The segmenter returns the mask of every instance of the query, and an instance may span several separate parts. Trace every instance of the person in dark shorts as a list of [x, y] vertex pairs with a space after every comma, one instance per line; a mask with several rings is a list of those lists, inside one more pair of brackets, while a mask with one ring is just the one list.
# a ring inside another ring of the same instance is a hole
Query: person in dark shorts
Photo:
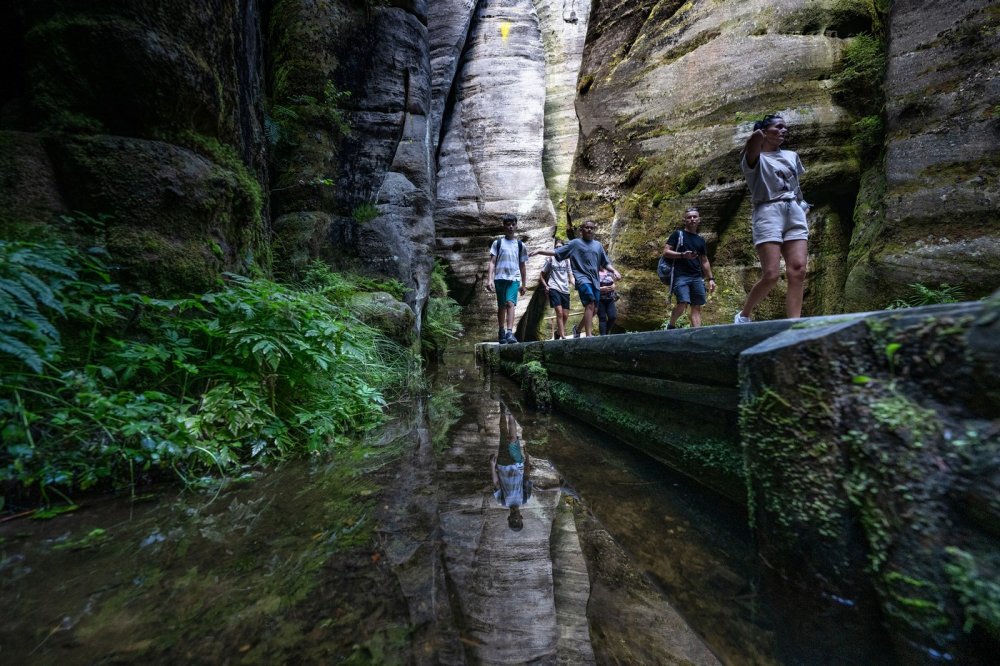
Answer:
[[610, 335], [616, 322], [617, 315], [616, 302], [618, 298], [615, 283], [615, 279], [611, 272], [605, 269], [600, 269], [599, 274], [600, 300], [598, 304], [599, 332], [601, 336]]
[[535, 250], [530, 255], [540, 254], [554, 257], [558, 260], [570, 260], [577, 289], [584, 311], [582, 322], [578, 326], [579, 333], [575, 333], [574, 338], [579, 334], [591, 336], [593, 317], [596, 312], [600, 293], [598, 272], [602, 268], [607, 268], [617, 281], [621, 279], [621, 275], [612, 265], [602, 244], [594, 238], [596, 226], [592, 221], [586, 221], [580, 226], [581, 238], [575, 238], [553, 251], [545, 250]]
[[698, 208], [687, 208], [684, 214], [684, 229], [674, 231], [667, 239], [663, 252], [665, 258], [674, 262], [674, 273], [672, 292], [677, 297], [677, 302], [671, 312], [668, 329], [675, 329], [678, 318], [683, 315], [686, 308], [690, 306], [690, 319], [692, 327], [700, 327], [702, 323], [701, 310], [706, 301], [706, 278], [708, 293], [714, 293], [716, 286], [707, 254], [706, 241], [697, 233], [701, 220]]
[[[540, 282], [548, 296], [549, 302], [555, 313], [555, 339], [565, 338], [565, 328], [569, 316], [570, 298], [570, 287], [574, 284], [574, 280], [569, 260], [558, 261], [553, 257], [549, 257], [542, 269], [540, 277]], [[555, 243], [555, 248], [561, 247], [565, 242], [557, 239]]]

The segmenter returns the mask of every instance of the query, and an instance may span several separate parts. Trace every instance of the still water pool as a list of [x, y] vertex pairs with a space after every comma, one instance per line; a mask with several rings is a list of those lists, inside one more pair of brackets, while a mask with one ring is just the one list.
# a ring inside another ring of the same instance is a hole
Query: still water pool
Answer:
[[470, 355], [454, 355], [438, 368], [433, 394], [398, 408], [399, 417], [360, 444], [319, 459], [283, 464], [222, 487], [181, 493], [165, 490], [140, 496], [94, 499], [51, 521], [12, 520], [0, 525], [0, 664], [180, 663], [708, 664], [887, 663], [877, 628], [838, 600], [812, 599], [808, 590], [789, 590], [766, 576], [766, 564], [755, 558], [744, 510], [707, 492], [603, 434], [565, 418], [523, 410], [516, 386], [479, 372]]

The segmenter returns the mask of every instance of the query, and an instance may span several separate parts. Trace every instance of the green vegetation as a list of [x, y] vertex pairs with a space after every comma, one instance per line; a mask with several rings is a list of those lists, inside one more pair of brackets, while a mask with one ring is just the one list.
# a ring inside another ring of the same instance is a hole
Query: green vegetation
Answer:
[[266, 116], [264, 125], [265, 135], [273, 147], [283, 142], [294, 144], [294, 128], [306, 121], [316, 121], [338, 131], [341, 136], [351, 136], [350, 124], [343, 111], [343, 107], [351, 97], [350, 91], [340, 91], [332, 81], [326, 81], [322, 91], [322, 101], [313, 95], [303, 94], [290, 95], [282, 99], [282, 103], [275, 102]]
[[422, 350], [430, 356], [440, 356], [451, 341], [457, 339], [464, 330], [460, 321], [461, 306], [447, 295], [447, 286], [445, 278], [446, 267], [440, 261], [436, 261], [430, 277], [429, 297], [425, 308], [421, 331]]
[[955, 547], [949, 547], [944, 550], [949, 558], [943, 567], [950, 580], [951, 586], [958, 594], [965, 613], [963, 630], [968, 633], [977, 625], [983, 626], [993, 637], [1000, 636], [1000, 584], [980, 570], [980, 565], [972, 554]]
[[190, 484], [212, 470], [228, 475], [247, 463], [297, 452], [322, 452], [379, 423], [388, 398], [408, 388], [415, 363], [412, 353], [354, 317], [346, 304], [361, 288], [349, 279], [325, 270], [311, 270], [303, 285], [291, 286], [229, 274], [225, 288], [198, 296], [167, 300], [122, 291], [113, 281], [100, 249], [83, 252], [59, 242], [40, 244], [0, 241], [0, 307], [4, 314], [0, 352], [0, 477], [6, 492], [36, 488], [42, 499], [98, 485], [133, 486], [140, 480], [171, 474]]
[[379, 216], [379, 210], [376, 204], [370, 203], [363, 203], [353, 209], [351, 216], [358, 225], [363, 225]]
[[964, 293], [960, 287], [942, 283], [936, 288], [929, 287], [920, 283], [914, 283], [907, 285], [911, 292], [909, 296], [897, 299], [887, 305], [886, 309], [895, 310], [928, 305], [960, 302], [965, 299]]

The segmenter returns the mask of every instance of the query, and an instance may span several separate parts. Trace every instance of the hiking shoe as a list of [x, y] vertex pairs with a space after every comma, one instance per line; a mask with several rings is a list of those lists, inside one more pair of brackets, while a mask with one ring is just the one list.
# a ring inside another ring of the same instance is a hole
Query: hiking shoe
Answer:
[[751, 323], [752, 319], [750, 317], [744, 316], [741, 312], [737, 312], [734, 318], [734, 324], [742, 324]]
[[578, 338], [580, 337], [580, 333], [576, 325], [572, 329], [573, 334], [573, 338]]
[[673, 324], [668, 324], [667, 329], [668, 330], [673, 330], [678, 329], [676, 328], [678, 327]]
[[504, 341], [508, 344], [515, 344], [519, 342], [514, 335], [512, 331], [507, 331]]

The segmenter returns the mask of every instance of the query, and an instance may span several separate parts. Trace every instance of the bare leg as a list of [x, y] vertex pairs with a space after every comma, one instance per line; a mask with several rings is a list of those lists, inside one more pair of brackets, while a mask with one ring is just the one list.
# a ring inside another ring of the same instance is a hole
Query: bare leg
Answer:
[[513, 330], [514, 326], [515, 310], [515, 304], [508, 301], [506, 304], [506, 328], [509, 330]]
[[506, 317], [506, 313], [507, 309], [506, 306], [499, 306], [497, 312], [498, 328], [501, 332], [505, 330]]
[[586, 336], [588, 337], [592, 335], [592, 329], [593, 319], [596, 307], [596, 302], [590, 302], [585, 307], [581, 326], [580, 330], [581, 336]]
[[566, 326], [568, 322], [569, 314], [569, 310], [565, 308], [562, 308], [561, 323], [562, 336], [565, 337]]
[[563, 306], [559, 305], [554, 307], [555, 315], [556, 333], [559, 338], [565, 337], [565, 323], [566, 319]]
[[785, 267], [787, 284], [786, 303], [786, 316], [793, 319], [801, 317], [807, 258], [807, 242], [803, 240], [786, 241], [781, 247], [781, 253], [785, 260]]
[[688, 303], [678, 302], [672, 310], [670, 320], [670, 325], [675, 327], [677, 321], [681, 315], [683, 315], [685, 309]]
[[749, 317], [754, 308], [762, 301], [778, 282], [780, 274], [781, 244], [777, 243], [762, 243], [755, 246], [762, 268], [762, 276], [753, 286], [741, 311], [742, 316]]

